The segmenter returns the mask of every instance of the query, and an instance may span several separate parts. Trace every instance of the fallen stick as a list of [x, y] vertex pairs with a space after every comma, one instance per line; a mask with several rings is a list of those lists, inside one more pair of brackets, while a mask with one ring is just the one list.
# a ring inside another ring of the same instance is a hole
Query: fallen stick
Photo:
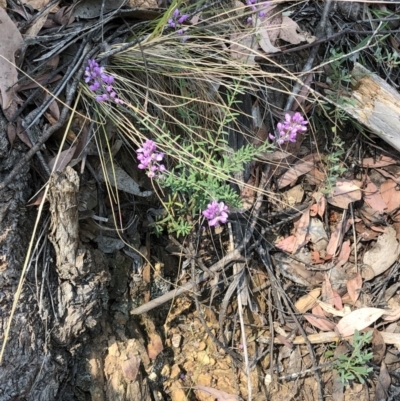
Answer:
[[400, 152], [400, 95], [398, 91], [391, 86], [376, 74], [371, 72], [360, 64], [355, 63], [352, 73], [352, 90], [347, 98], [346, 111], [349, 114], [390, 145]]
[[[163, 295], [140, 306], [132, 310], [129, 314], [136, 315], [141, 314], [153, 309], [192, 289], [196, 285], [210, 277], [207, 273], [206, 273], [201, 274], [195, 283], [191, 281]], [[222, 269], [227, 265], [236, 261], [243, 260], [243, 258], [240, 252], [241, 248], [240, 247], [229, 253], [224, 257], [208, 269], [213, 273], [217, 272]]]

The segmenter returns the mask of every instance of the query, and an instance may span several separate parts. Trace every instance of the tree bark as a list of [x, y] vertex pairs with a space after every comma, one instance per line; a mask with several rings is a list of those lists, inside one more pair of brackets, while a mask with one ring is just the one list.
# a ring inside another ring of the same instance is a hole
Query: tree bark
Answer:
[[[131, 302], [130, 292], [132, 261], [122, 253], [114, 254], [112, 258], [107, 258], [99, 251], [81, 243], [79, 236], [78, 205], [79, 177], [75, 171], [69, 167], [62, 172], [54, 173], [49, 181], [50, 225], [48, 217], [49, 212], [42, 218], [41, 235], [37, 236], [37, 247], [27, 271], [25, 282], [12, 323], [11, 330], [0, 371], [0, 401], [18, 400], [41, 401], [57, 400], [74, 401], [151, 400], [148, 383], [144, 376], [144, 368], [149, 368], [150, 363], [145, 348], [145, 341], [137, 325], [129, 313]], [[36, 215], [36, 207], [27, 208], [26, 204], [33, 191], [29, 170], [30, 166], [26, 167], [6, 189], [0, 193], [0, 296], [1, 314], [0, 337], [2, 342], [9, 317]], [[0, 122], [0, 181], [6, 176], [26, 151], [26, 146], [18, 142], [11, 148], [6, 135], [6, 123], [3, 118]]]

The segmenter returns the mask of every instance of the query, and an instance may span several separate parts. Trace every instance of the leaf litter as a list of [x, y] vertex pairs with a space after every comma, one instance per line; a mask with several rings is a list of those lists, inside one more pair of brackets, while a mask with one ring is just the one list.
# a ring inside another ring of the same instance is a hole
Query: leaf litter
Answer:
[[[135, 343], [133, 352], [123, 340], [119, 343], [110, 341], [105, 371], [110, 378], [119, 368], [126, 381], [137, 382], [142, 365], [151, 377], [159, 360], [168, 360], [157, 374], [165, 376], [163, 387], [174, 401], [187, 401], [190, 387], [198, 400], [236, 401], [250, 396], [249, 382], [255, 391], [254, 400], [265, 400], [263, 392], [266, 384], [275, 399], [283, 399], [298, 389], [289, 381], [284, 383], [287, 390], [278, 389], [277, 382], [283, 375], [301, 374], [303, 370], [318, 371], [309, 346], [317, 352], [318, 361], [324, 361], [321, 344], [338, 343], [336, 355], [345, 352], [355, 330], [373, 329], [372, 349], [375, 364], [380, 367], [375, 399], [380, 399], [387, 394], [391, 381], [386, 360], [388, 347], [400, 345], [400, 335], [397, 323], [400, 318], [399, 297], [394, 282], [397, 278], [400, 230], [398, 183], [400, 179], [396, 158], [383, 154], [364, 158], [358, 164], [363, 176], [347, 174], [331, 181], [328, 192], [321, 187], [327, 178], [327, 156], [309, 145], [305, 155], [291, 155], [286, 145], [256, 166], [259, 175], [261, 165], [271, 162], [280, 164], [275, 170], [274, 203], [264, 216], [271, 227], [259, 227], [264, 236], [258, 241], [259, 259], [246, 260], [250, 274], [242, 280], [251, 289], [255, 302], [249, 306], [252, 317], [244, 325], [245, 345], [237, 328], [238, 300], [232, 297], [221, 319], [212, 297], [200, 308], [192, 309], [192, 298], [184, 296], [176, 299], [168, 312], [163, 311], [165, 331], [154, 325], [142, 323], [146, 330], [146, 348]], [[266, 18], [256, 18], [250, 23], [255, 32], [234, 32], [230, 34], [231, 44], [228, 49], [233, 60], [252, 66], [258, 64], [256, 52], [270, 54], [279, 53], [290, 45], [311, 44], [316, 39], [282, 11], [279, 5], [266, 5]], [[3, 35], [13, 35], [0, 46], [1, 102], [4, 113], [19, 101], [15, 93], [35, 89], [36, 83], [17, 86], [18, 74], [15, 65], [15, 53], [22, 45], [22, 36], [4, 9], [0, 9]], [[95, 160], [95, 176], [101, 182], [110, 184], [129, 197], [152, 198], [155, 188], [143, 188], [137, 172], [122, 164], [100, 166]], [[26, 33], [35, 36], [51, 25], [66, 25], [74, 23], [72, 16], [89, 20], [97, 18], [102, 10], [98, 1], [82, 1], [72, 10], [48, 9]], [[167, 282], [158, 270], [176, 270], [178, 259], [174, 259], [152, 274], [150, 262], [143, 267], [143, 276], [135, 279], [145, 281], [139, 292], [147, 302], [152, 298], [150, 287], [155, 279]], [[61, 159], [49, 158], [47, 164], [57, 171], [78, 163], [74, 158], [76, 144], [61, 153]], [[222, 243], [226, 240], [220, 232], [208, 242], [203, 237], [202, 252], [195, 256], [205, 264], [215, 256], [207, 253], [217, 238]], [[153, 257], [169, 259], [164, 244], [151, 244], [147, 241], [145, 249], [136, 243], [142, 255], [151, 255], [150, 248], [155, 247]], [[18, 138], [32, 148], [32, 144], [20, 123], [19, 130], [9, 131], [11, 146]], [[48, 105], [47, 121], [54, 126], [61, 117], [58, 102]], [[41, 85], [56, 83], [62, 76], [45, 73], [36, 79]], [[311, 90], [304, 86], [293, 109], [301, 108]], [[252, 210], [257, 199], [257, 190], [241, 190], [251, 200], [246, 210]], [[39, 11], [50, 2], [45, 0], [25, 0], [26, 4]], [[305, 377], [300, 377], [301, 399], [308, 399], [304, 392], [312, 382]], [[106, 2], [104, 12], [117, 11], [125, 2]], [[240, 367], [245, 357], [245, 350], [250, 357], [250, 378]], [[131, 7], [157, 8], [157, 4], [131, 1]], [[86, 226], [88, 238], [98, 238], [97, 228]], [[383, 181], [372, 180], [371, 169], [383, 176]], [[215, 288], [227, 278], [215, 274]], [[296, 314], [291, 314], [285, 296], [293, 302]], [[248, 182], [258, 186], [255, 169]], [[345, 389], [338, 387], [333, 400], [338, 400]], [[174, 349], [174, 358], [167, 357], [169, 347]], [[109, 243], [116, 239], [99, 234]], [[182, 249], [174, 249], [173, 254], [182, 256]], [[87, 211], [95, 207], [85, 200]], [[183, 271], [184, 280], [190, 280], [188, 272]], [[51, 100], [47, 95], [42, 98], [43, 104]], [[200, 17], [196, 15], [191, 21], [195, 25]], [[266, 248], [270, 259], [262, 258]], [[311, 84], [312, 75], [308, 74], [307, 86]], [[264, 122], [260, 125], [253, 125], [266, 130]], [[152, 225], [150, 208], [147, 219]], [[275, 200], [280, 198], [285, 200], [281, 205]], [[400, 366], [397, 358], [392, 367]], [[95, 159], [99, 156], [95, 151], [91, 155]], [[260, 142], [269, 140], [267, 134]], [[90, 188], [88, 195], [97, 192]], [[315, 388], [310, 394], [317, 397]]]

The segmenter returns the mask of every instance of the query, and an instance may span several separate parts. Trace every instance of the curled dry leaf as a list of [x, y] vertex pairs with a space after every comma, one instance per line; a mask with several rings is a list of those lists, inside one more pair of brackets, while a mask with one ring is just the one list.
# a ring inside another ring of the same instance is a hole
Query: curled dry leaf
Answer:
[[284, 15], [282, 18], [282, 22], [281, 27], [279, 34], [279, 38], [289, 43], [294, 44], [298, 44], [304, 41], [311, 43], [315, 40], [315, 37], [313, 38], [305, 34], [299, 33], [300, 29], [297, 23], [289, 17]]
[[312, 196], [316, 201], [316, 205], [315, 203], [316, 208], [315, 210], [318, 215], [322, 218], [324, 215], [326, 208], [327, 203], [326, 200], [325, 196], [321, 193], [319, 192], [317, 192], [312, 194]]
[[325, 317], [318, 316], [314, 315], [304, 314], [304, 317], [309, 323], [323, 331], [331, 331], [335, 328], [335, 324], [331, 322]]
[[316, 300], [317, 300], [321, 293], [321, 289], [320, 288], [316, 288], [312, 290], [312, 291], [298, 299], [295, 304], [296, 309], [301, 313], [303, 313], [313, 308], [316, 304]]
[[387, 208], [386, 210], [389, 214], [390, 213], [397, 208], [400, 204], [400, 191], [397, 190], [398, 186], [398, 184], [394, 181], [391, 179], [389, 179], [382, 183], [380, 188], [382, 199], [383, 199], [385, 203]]
[[253, 36], [245, 32], [235, 32], [230, 35], [231, 43], [229, 49], [231, 56], [232, 60], [237, 60], [244, 63], [244, 64], [253, 65], [255, 64], [255, 52], [257, 45], [256, 41]]
[[373, 355], [372, 363], [376, 364], [374, 365], [379, 365], [383, 360], [385, 356], [386, 350], [386, 346], [383, 338], [381, 333], [377, 330], [373, 328], [373, 335], [372, 337], [371, 344]]
[[102, 168], [99, 172], [99, 178], [104, 182], [108, 181], [111, 185], [118, 188], [118, 189], [131, 194], [143, 197], [147, 197], [152, 195], [154, 191], [141, 191], [139, 185], [134, 181], [132, 177], [127, 174], [123, 169], [116, 165], [111, 165], [109, 162], [106, 167], [106, 173], [107, 177], [105, 179]]
[[266, 13], [264, 18], [257, 18], [253, 19], [253, 24], [255, 24], [256, 32], [259, 42], [260, 47], [268, 54], [271, 53], [275, 53], [281, 50], [279, 48], [275, 47], [275, 43], [278, 38], [282, 22], [282, 14], [279, 6], [271, 6], [264, 12]]
[[[54, 157], [50, 160], [48, 164], [50, 169], [53, 171], [61, 171], [69, 164], [72, 159], [74, 155], [76, 150], [76, 146], [73, 146], [68, 149], [60, 153], [59, 157]], [[57, 162], [56, 166], [55, 167], [56, 160]]]
[[336, 332], [343, 337], [350, 336], [354, 334], [355, 330], [361, 331], [379, 319], [386, 311], [382, 309], [376, 308], [361, 308], [356, 310], [345, 316], [340, 320], [335, 329]]
[[336, 267], [340, 267], [344, 265], [348, 260], [350, 255], [351, 249], [350, 244], [350, 240], [347, 240], [343, 242], [342, 245], [340, 252], [337, 259]]
[[151, 333], [150, 335], [149, 333], [150, 341], [147, 347], [148, 351], [148, 355], [150, 359], [155, 360], [159, 353], [163, 350], [163, 346], [161, 338], [158, 334], [154, 333]]
[[375, 246], [364, 254], [363, 261], [364, 267], [362, 275], [366, 280], [370, 280], [376, 276], [384, 272], [394, 264], [400, 254], [400, 247], [396, 237], [396, 232], [392, 227], [388, 226], [383, 234], [379, 236]]
[[374, 400], [377, 401], [387, 400], [388, 391], [391, 384], [391, 378], [388, 372], [387, 366], [386, 365], [384, 361], [382, 361], [380, 369], [379, 377], [378, 378], [375, 392], [375, 396]]
[[400, 307], [390, 311], [386, 311], [386, 313], [382, 316], [383, 320], [392, 322], [397, 321], [400, 317]]
[[347, 209], [349, 204], [356, 201], [360, 200], [362, 197], [362, 192], [359, 188], [363, 185], [359, 182], [354, 180], [338, 179], [335, 188], [328, 194], [327, 200], [331, 205], [339, 207], [343, 209]]
[[278, 188], [281, 189], [289, 185], [293, 185], [297, 180], [301, 176], [307, 173], [313, 169], [315, 164], [313, 161], [301, 161], [287, 170], [278, 180]]
[[322, 290], [322, 298], [323, 302], [325, 302], [331, 305], [334, 305], [334, 298], [333, 291], [329, 278], [327, 274], [325, 274], [324, 283], [323, 281]]
[[350, 219], [345, 222], [345, 225], [343, 221], [342, 221], [337, 224], [332, 232], [331, 237], [326, 249], [327, 255], [331, 255], [334, 256], [339, 245], [340, 241], [342, 237], [349, 229], [350, 228], [353, 221], [354, 220]]
[[335, 316], [338, 316], [343, 317], [350, 313], [350, 310], [347, 308], [346, 307], [341, 309], [342, 310], [337, 310], [334, 306], [324, 302], [320, 301], [318, 301], [318, 305], [326, 312], [331, 314]]
[[382, 212], [386, 209], [387, 206], [380, 193], [378, 188], [373, 182], [368, 179], [366, 188], [364, 190], [364, 199], [368, 205], [372, 208], [377, 211]]
[[362, 162], [362, 166], [372, 168], [383, 167], [395, 164], [398, 162], [392, 158], [388, 156], [383, 155], [376, 158], [364, 158]]
[[359, 296], [362, 286], [362, 278], [361, 276], [358, 272], [355, 276], [347, 281], [347, 285], [348, 295], [354, 304], [357, 300]]

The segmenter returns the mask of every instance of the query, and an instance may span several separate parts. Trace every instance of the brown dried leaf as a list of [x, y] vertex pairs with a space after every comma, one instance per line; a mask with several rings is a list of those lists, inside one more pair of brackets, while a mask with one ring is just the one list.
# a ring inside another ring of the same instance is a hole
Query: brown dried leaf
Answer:
[[300, 313], [303, 313], [314, 307], [316, 305], [316, 301], [320, 295], [321, 293], [321, 289], [317, 288], [307, 294], [303, 296], [296, 301], [295, 306]]
[[397, 321], [400, 317], [400, 307], [398, 308], [390, 311], [386, 311], [386, 313], [382, 316], [383, 320], [392, 322]]
[[229, 49], [231, 56], [232, 60], [237, 60], [249, 65], [255, 65], [255, 55], [254, 51], [257, 47], [257, 42], [253, 36], [245, 32], [233, 32], [230, 37], [231, 43]]
[[303, 41], [306, 41], [306, 37], [303, 35], [298, 33], [299, 28], [298, 24], [289, 17], [285, 16], [282, 17], [282, 21], [281, 28], [279, 34], [280, 39], [292, 44], [298, 44]]
[[364, 329], [369, 326], [380, 318], [386, 311], [382, 309], [376, 308], [361, 308], [354, 311], [345, 316], [340, 320], [335, 329], [336, 332], [343, 337], [347, 337], [353, 335], [356, 330], [360, 331]]
[[363, 277], [368, 280], [384, 272], [392, 266], [400, 254], [400, 247], [396, 237], [396, 231], [392, 227], [388, 226], [383, 234], [379, 236], [375, 246], [364, 254], [363, 260], [363, 264], [369, 267], [370, 274], [366, 275], [363, 274]]
[[301, 176], [311, 171], [314, 167], [314, 161], [301, 161], [293, 166], [282, 175], [278, 180], [278, 188], [281, 189], [289, 185], [293, 185], [297, 180]]
[[347, 228], [343, 234], [342, 231], [342, 222], [339, 222], [335, 227], [331, 234], [331, 237], [326, 249], [327, 255], [331, 255], [334, 256], [339, 245], [340, 239], [341, 241], [342, 235], [348, 230]]
[[327, 274], [325, 274], [324, 283], [323, 281], [322, 290], [322, 300], [325, 302], [331, 304], [329, 305], [334, 305], [334, 297], [332, 287], [329, 278]]
[[381, 333], [377, 330], [373, 328], [373, 334], [371, 342], [372, 349], [373, 355], [372, 363], [376, 364], [374, 365], [379, 365], [383, 360], [385, 356], [386, 350], [386, 346], [383, 338]]
[[[72, 147], [71, 147], [67, 150], [61, 152], [58, 158], [56, 156], [51, 159], [48, 164], [50, 169], [53, 171], [61, 171], [69, 164], [73, 157], [75, 153], [76, 149], [76, 145]], [[55, 167], [54, 166], [54, 165], [57, 159], [57, 163]]]
[[286, 252], [287, 252], [291, 253], [297, 251], [295, 250], [296, 242], [296, 238], [294, 235], [290, 235], [290, 236], [281, 240], [276, 243], [275, 244], [276, 247]]
[[383, 155], [377, 158], [364, 158], [362, 164], [363, 167], [375, 168], [379, 167], [383, 167], [395, 164], [398, 162], [392, 158], [388, 156]]
[[253, 25], [255, 22], [255, 25], [260, 47], [267, 53], [273, 53], [278, 52], [281, 50], [274, 46], [276, 41], [278, 38], [281, 27], [282, 21], [282, 16], [281, 12], [277, 6], [270, 6], [266, 12], [265, 18], [259, 18], [253, 19]]
[[307, 236], [310, 223], [310, 216], [309, 209], [311, 208], [308, 208], [303, 211], [302, 215], [299, 220], [297, 225], [295, 234], [296, 238], [296, 242], [294, 251], [292, 252], [295, 252], [301, 247], [305, 245], [306, 241], [306, 236]]
[[124, 376], [124, 377], [128, 379], [128, 380], [135, 381], [139, 370], [141, 360], [139, 356], [137, 355], [132, 355], [131, 357], [126, 360], [121, 362], [121, 369]]
[[333, 304], [336, 309], [340, 311], [343, 310], [343, 305], [342, 300], [339, 294], [336, 290], [333, 290]]
[[375, 397], [374, 400], [377, 401], [385, 401], [388, 399], [387, 394], [388, 396], [388, 392], [391, 382], [391, 378], [388, 372], [388, 370], [384, 361], [383, 360], [381, 364], [380, 373], [377, 382], [375, 393]]
[[335, 188], [331, 191], [327, 198], [328, 203], [335, 206], [339, 207], [343, 209], [347, 209], [349, 204], [356, 201], [360, 200], [362, 196], [362, 191], [360, 190], [361, 184], [360, 182], [343, 179], [337, 180]]
[[331, 322], [325, 317], [317, 316], [308, 314], [304, 314], [304, 318], [315, 327], [316, 327], [323, 331], [331, 331], [335, 328], [335, 324]]
[[339, 255], [338, 255], [336, 267], [340, 267], [344, 265], [348, 261], [350, 254], [351, 250], [350, 245], [350, 240], [347, 240], [343, 242], [342, 245]]
[[50, 1], [51, 0], [22, 0], [22, 3], [25, 4], [29, 5], [33, 8], [37, 10], [40, 10], [47, 5]]
[[393, 179], [389, 179], [382, 183], [380, 189], [380, 190], [382, 198], [386, 204], [387, 208], [387, 213], [390, 213], [397, 208], [400, 204], [400, 191], [397, 190], [397, 183], [392, 180]]
[[365, 189], [364, 190], [364, 199], [369, 206], [377, 211], [382, 212], [386, 209], [387, 206], [380, 193], [378, 188], [373, 182], [368, 179], [367, 180], [367, 185]]
[[361, 274], [357, 273], [352, 279], [348, 280], [346, 286], [347, 284], [348, 295], [354, 304], [357, 300], [359, 296], [362, 286], [362, 279]]
[[0, 93], [1, 95], [0, 100], [3, 110], [8, 109], [14, 99], [15, 92], [15, 88], [14, 86], [18, 79], [18, 74], [15, 65], [15, 52], [20, 49], [23, 39], [19, 31], [4, 9], [0, 7], [0, 38], [1, 36], [0, 45]]
[[317, 192], [312, 194], [313, 198], [315, 199], [317, 203], [316, 204], [317, 208], [316, 211], [318, 215], [322, 218], [325, 212], [327, 203], [326, 200], [325, 196], [321, 193], [319, 192]]
[[150, 359], [155, 360], [158, 355], [163, 349], [163, 344], [160, 336], [154, 332], [149, 334], [150, 341], [148, 345], [147, 344], [148, 355]]

